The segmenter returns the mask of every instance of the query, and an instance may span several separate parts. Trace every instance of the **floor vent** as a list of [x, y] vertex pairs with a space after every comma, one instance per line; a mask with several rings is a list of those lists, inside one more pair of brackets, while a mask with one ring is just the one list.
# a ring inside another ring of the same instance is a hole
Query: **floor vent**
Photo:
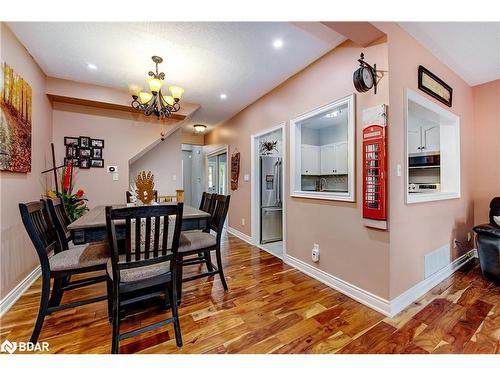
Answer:
[[429, 253], [424, 256], [424, 266], [425, 278], [429, 277], [448, 265], [450, 262], [450, 245], [446, 244], [435, 250]]

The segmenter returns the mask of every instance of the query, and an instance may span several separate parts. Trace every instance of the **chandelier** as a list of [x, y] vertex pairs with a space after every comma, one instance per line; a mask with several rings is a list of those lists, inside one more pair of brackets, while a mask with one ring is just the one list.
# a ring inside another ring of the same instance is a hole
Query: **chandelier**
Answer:
[[155, 71], [149, 71], [146, 81], [148, 84], [151, 92], [142, 91], [141, 87], [133, 84], [129, 85], [129, 91], [132, 96], [133, 100], [131, 104], [134, 109], [141, 111], [147, 116], [154, 114], [158, 119], [163, 118], [169, 118], [173, 112], [176, 112], [180, 110], [180, 106], [179, 102], [184, 91], [181, 87], [175, 86], [169, 86], [170, 95], [166, 96], [163, 95], [161, 89], [165, 75], [164, 73], [158, 71], [158, 65], [164, 61], [160, 56], [152, 56], [152, 59], [156, 66]]

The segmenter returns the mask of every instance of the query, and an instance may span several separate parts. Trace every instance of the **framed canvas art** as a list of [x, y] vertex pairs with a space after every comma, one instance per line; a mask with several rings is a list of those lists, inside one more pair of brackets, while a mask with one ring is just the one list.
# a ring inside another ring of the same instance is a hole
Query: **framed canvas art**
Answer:
[[31, 151], [32, 91], [31, 86], [6, 63], [1, 61], [0, 104], [0, 170], [26, 173], [31, 171]]

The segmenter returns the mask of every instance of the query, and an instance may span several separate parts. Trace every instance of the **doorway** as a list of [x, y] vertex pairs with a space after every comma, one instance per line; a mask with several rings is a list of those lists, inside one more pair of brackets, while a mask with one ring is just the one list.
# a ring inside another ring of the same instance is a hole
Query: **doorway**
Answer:
[[207, 157], [207, 189], [209, 193], [216, 194], [227, 195], [228, 188], [227, 183], [227, 151], [225, 150], [210, 154]]
[[252, 242], [262, 249], [279, 258], [283, 258], [285, 253], [285, 196], [284, 192], [285, 182], [285, 142], [284, 123], [265, 131], [251, 136], [252, 166]]

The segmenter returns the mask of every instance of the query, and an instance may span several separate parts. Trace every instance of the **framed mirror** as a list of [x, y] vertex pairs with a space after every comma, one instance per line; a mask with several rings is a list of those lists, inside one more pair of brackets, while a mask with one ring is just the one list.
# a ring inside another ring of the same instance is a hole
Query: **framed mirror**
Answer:
[[355, 202], [355, 96], [353, 94], [315, 109], [291, 120], [290, 125], [291, 173], [290, 196], [297, 197]]

